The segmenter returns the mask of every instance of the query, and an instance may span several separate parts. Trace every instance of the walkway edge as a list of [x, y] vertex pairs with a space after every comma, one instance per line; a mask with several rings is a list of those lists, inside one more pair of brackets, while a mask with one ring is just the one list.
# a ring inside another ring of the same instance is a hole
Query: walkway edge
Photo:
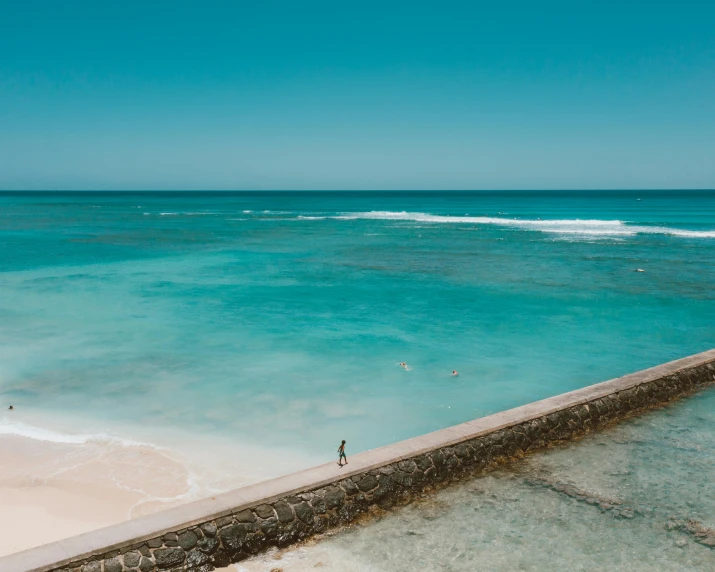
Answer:
[[562, 441], [700, 389], [715, 380], [715, 349], [583, 388], [352, 456], [349, 465], [340, 470], [335, 463], [329, 463], [73, 537], [0, 558], [2, 572], [129, 572], [152, 572], [160, 570], [206, 572], [257, 553], [271, 546], [284, 546], [348, 522], [367, 511], [370, 505], [388, 506], [405, 501], [430, 486], [458, 478], [469, 471], [480, 470], [558, 441]]

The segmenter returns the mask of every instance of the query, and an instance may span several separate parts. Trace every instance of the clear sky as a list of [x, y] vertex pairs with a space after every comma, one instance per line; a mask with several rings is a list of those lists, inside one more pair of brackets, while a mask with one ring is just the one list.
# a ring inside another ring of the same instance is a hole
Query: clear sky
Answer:
[[0, 189], [474, 189], [715, 188], [715, 1], [581, 1], [361, 2], [90, 0], [0, 0]]

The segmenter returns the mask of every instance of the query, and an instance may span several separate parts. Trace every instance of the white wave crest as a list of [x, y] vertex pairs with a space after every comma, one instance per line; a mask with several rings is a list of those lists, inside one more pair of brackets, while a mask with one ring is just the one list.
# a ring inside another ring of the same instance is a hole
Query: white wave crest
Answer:
[[332, 218], [346, 220], [367, 219], [401, 221], [414, 221], [424, 223], [436, 223], [492, 225], [526, 229], [549, 233], [568, 234], [574, 234], [605, 237], [630, 236], [638, 234], [661, 234], [693, 238], [715, 238], [715, 231], [700, 231], [651, 226], [630, 225], [620, 220], [576, 219], [551, 220], [513, 219], [494, 217], [460, 216], [447, 216], [416, 212], [370, 211], [372, 212], [347, 213]]

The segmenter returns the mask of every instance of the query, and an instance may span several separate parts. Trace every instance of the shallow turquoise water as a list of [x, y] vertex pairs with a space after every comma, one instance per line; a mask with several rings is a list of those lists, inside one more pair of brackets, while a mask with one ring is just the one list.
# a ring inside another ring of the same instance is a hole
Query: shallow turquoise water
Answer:
[[[715, 193], [657, 193], [495, 193], [15, 194], [0, 194], [0, 402], [14, 405], [28, 423], [80, 433], [104, 431], [146, 441], [179, 439], [173, 435], [251, 443], [265, 451], [291, 450], [310, 463], [331, 458], [338, 439], [347, 439], [350, 454], [715, 347]], [[5, 414], [0, 425], [5, 432], [18, 430]], [[410, 372], [396, 365], [405, 360]]]
[[702, 544], [694, 533], [681, 526], [686, 521], [696, 522], [715, 539], [715, 442], [712, 435], [715, 418], [715, 388], [699, 395], [593, 435], [568, 446], [539, 453], [507, 470], [500, 470], [444, 490], [424, 500], [393, 511], [378, 520], [342, 532], [313, 546], [290, 549], [277, 561], [275, 552], [229, 568], [238, 572], [266, 572], [278, 568], [287, 572], [301, 572], [319, 569], [352, 572], [407, 572], [412, 570], [451, 572], [491, 572], [571, 570], [702, 572], [715, 570], [715, 548]]

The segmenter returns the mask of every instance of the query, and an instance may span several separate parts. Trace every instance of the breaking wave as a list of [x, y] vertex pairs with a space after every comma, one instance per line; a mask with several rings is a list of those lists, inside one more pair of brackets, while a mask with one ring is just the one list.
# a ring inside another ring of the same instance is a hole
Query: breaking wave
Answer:
[[409, 221], [429, 223], [492, 225], [524, 229], [557, 234], [572, 234], [609, 237], [630, 236], [638, 234], [658, 234], [692, 238], [715, 238], [715, 230], [699, 231], [657, 226], [649, 226], [630, 224], [620, 220], [578, 219], [551, 220], [529, 219], [512, 219], [496, 217], [462, 216], [447, 216], [416, 212], [371, 211], [370, 212], [347, 213], [330, 218], [345, 220], [370, 219], [378, 220]]

